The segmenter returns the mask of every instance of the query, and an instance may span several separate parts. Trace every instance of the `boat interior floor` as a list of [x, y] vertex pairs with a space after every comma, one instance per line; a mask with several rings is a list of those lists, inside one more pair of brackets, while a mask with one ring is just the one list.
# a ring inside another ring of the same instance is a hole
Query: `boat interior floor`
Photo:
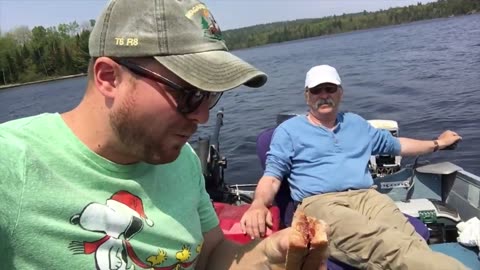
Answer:
[[478, 248], [471, 248], [463, 246], [458, 243], [442, 243], [440, 244], [434, 244], [430, 246], [433, 250], [450, 256], [455, 258], [461, 262], [467, 267], [471, 269], [480, 269], [480, 261], [478, 256], [479, 250]]

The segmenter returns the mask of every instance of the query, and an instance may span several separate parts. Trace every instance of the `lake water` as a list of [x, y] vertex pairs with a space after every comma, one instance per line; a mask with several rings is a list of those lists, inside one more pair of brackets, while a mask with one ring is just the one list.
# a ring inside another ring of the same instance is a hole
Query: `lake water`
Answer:
[[[305, 73], [312, 66], [319, 64], [329, 64], [337, 68], [341, 75], [344, 87], [344, 98], [341, 109], [358, 113], [367, 119], [391, 119], [399, 122], [401, 136], [423, 139], [434, 139], [445, 129], [452, 129], [465, 138], [455, 151], [443, 151], [424, 157], [431, 161], [451, 161], [476, 174], [480, 174], [480, 108], [480, 14], [461, 17], [425, 21], [404, 25], [303, 40], [237, 51], [233, 53], [260, 68], [269, 75], [269, 80], [265, 86], [259, 89], [242, 88], [226, 93], [216, 109], [221, 107], [225, 108], [224, 125], [220, 136], [222, 153], [228, 158], [228, 167], [225, 173], [228, 183], [255, 183], [262, 174], [255, 150], [256, 135], [262, 130], [274, 125], [277, 114], [290, 112], [301, 113], [306, 111], [303, 90]], [[64, 112], [75, 106], [83, 95], [87, 78], [78, 78], [15, 88], [0, 91], [0, 122], [43, 112]], [[193, 140], [199, 136], [205, 136], [211, 133], [215, 122], [215, 109], [208, 123], [200, 128]], [[412, 158], [404, 159], [404, 163], [412, 162]]]

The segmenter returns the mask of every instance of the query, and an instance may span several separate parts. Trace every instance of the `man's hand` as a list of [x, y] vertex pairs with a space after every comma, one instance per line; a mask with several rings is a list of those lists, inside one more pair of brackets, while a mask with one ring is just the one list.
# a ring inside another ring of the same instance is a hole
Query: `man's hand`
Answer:
[[249, 209], [243, 215], [240, 222], [243, 233], [247, 234], [252, 238], [257, 238], [264, 237], [266, 234], [267, 227], [271, 227], [273, 223], [271, 212], [269, 210], [261, 201], [255, 200], [251, 205]]
[[323, 222], [311, 217], [306, 217], [302, 212], [294, 217], [294, 223], [295, 227], [290, 227], [280, 231], [263, 240], [261, 244], [265, 244], [265, 253], [267, 261], [272, 267], [266, 269], [281, 270], [279, 269], [294, 270], [327, 270], [328, 246], [327, 234], [329, 230], [327, 225]]
[[[287, 253], [290, 248], [296, 245], [295, 241], [298, 231], [291, 227], [276, 232], [266, 238], [254, 240], [249, 243], [241, 245], [225, 239], [219, 226], [204, 234], [205, 240], [196, 269], [200, 270], [209, 269], [216, 269], [242, 270], [246, 269], [259, 270], [286, 270]], [[313, 238], [310, 239], [304, 262], [296, 266], [303, 267], [303, 270], [326, 270], [326, 263], [327, 257], [326, 246], [318, 246]], [[323, 231], [323, 228], [313, 227], [314, 233]]]
[[264, 250], [268, 263], [271, 265], [278, 265], [279, 269], [283, 269], [285, 267], [286, 257], [289, 246], [289, 237], [292, 232], [292, 228], [287, 228], [274, 233], [270, 236], [268, 238], [264, 239], [262, 244], [266, 245]]
[[[287, 253], [290, 244], [289, 240], [294, 230], [290, 227], [285, 229], [278, 231], [262, 241], [265, 247], [264, 251], [266, 258], [265, 268], [258, 267], [257, 269], [284, 270], [288, 270], [286, 267]], [[309, 252], [303, 265], [298, 265], [296, 269], [315, 270], [327, 270], [327, 263], [326, 265], [327, 258], [326, 256], [319, 259], [314, 259], [313, 257], [318, 254], [327, 254], [327, 252], [321, 251], [319, 253], [319, 248], [314, 248], [309, 250]]]
[[448, 130], [444, 132], [438, 137], [437, 141], [439, 145], [439, 149], [443, 149], [449, 146], [462, 139], [462, 137], [460, 136], [455, 132]]

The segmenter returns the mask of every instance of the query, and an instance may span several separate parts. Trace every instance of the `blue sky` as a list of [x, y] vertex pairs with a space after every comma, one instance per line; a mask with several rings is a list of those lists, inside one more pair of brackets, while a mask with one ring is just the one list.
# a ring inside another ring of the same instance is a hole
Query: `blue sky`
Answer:
[[[223, 30], [231, 29], [263, 23], [308, 18], [317, 18], [337, 14], [365, 11], [374, 11], [391, 7], [405, 6], [419, 2], [426, 3], [433, 0], [204, 0]], [[69, 22], [76, 21], [80, 24], [97, 17], [108, 0], [0, 0], [0, 28], [2, 32], [6, 32], [17, 26], [25, 25], [31, 28], [40, 25], [47, 27]]]

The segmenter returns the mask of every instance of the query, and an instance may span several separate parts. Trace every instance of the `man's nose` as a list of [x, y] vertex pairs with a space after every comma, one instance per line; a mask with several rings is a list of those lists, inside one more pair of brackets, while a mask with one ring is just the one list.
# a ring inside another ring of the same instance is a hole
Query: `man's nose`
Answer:
[[203, 124], [207, 122], [209, 118], [209, 104], [205, 99], [196, 110], [186, 115], [187, 118], [199, 124]]
[[330, 94], [324, 89], [323, 89], [316, 95], [319, 97], [323, 99], [325, 99], [330, 97]]

